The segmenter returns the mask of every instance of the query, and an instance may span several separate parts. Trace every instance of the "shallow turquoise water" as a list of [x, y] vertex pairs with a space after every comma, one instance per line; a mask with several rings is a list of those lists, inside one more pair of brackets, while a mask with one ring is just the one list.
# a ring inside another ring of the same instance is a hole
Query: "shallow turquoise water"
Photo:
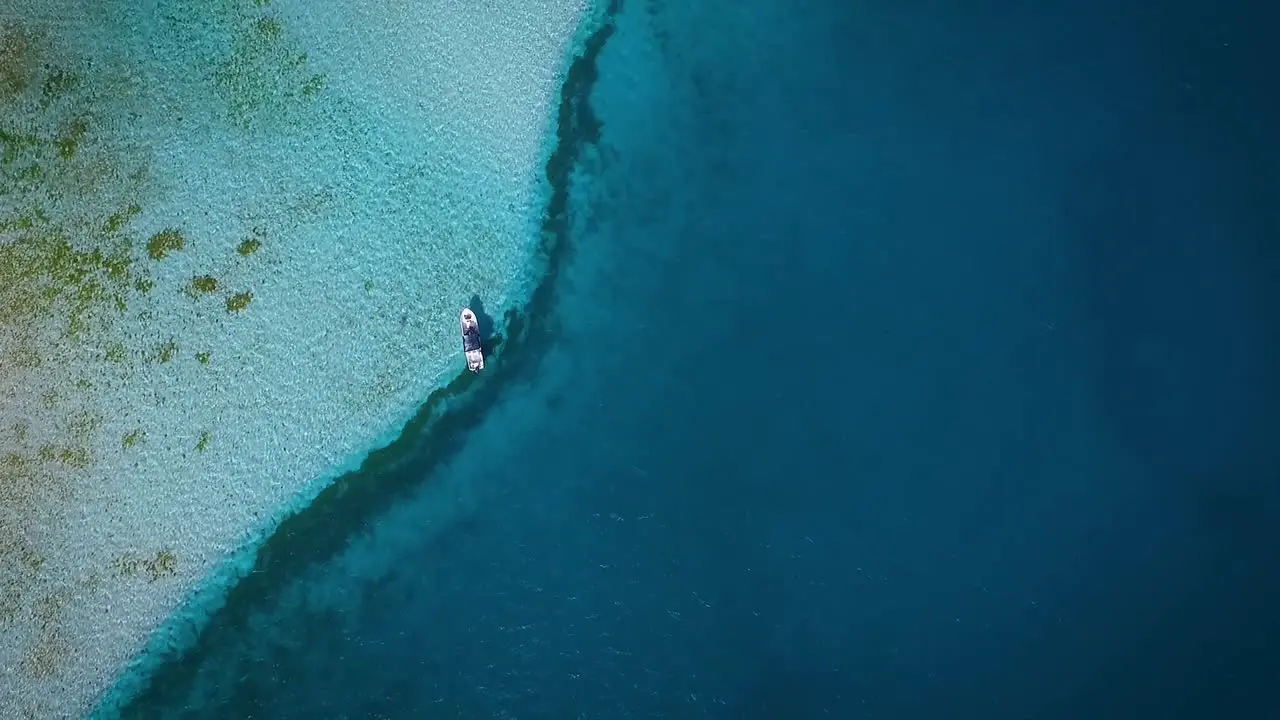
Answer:
[[198, 584], [207, 589], [152, 640], [167, 648], [198, 624], [208, 600], [282, 515], [306, 504], [351, 462], [393, 439], [426, 396], [459, 368], [457, 312], [477, 294], [497, 314], [528, 295], [548, 187], [543, 174], [560, 77], [589, 5], [585, 2], [477, 3], [441, 0], [383, 3], [238, 0], [107, 2], [17, 0], [0, 11], [0, 445], [0, 717], [77, 716], [102, 692], [120, 667]]
[[[1255, 66], [1263, 41], [1244, 11], [1172, 7], [1158, 23], [1137, 5], [989, 3], [961, 14], [936, 6], [738, 3], [692, 9], [653, 2], [625, 4], [587, 45], [564, 90], [544, 240], [545, 277], [525, 311], [499, 321], [498, 355], [480, 378], [465, 377], [437, 396], [398, 440], [284, 526], [191, 650], [162, 667], [125, 717], [884, 717], [1111, 718], [1269, 715], [1264, 649], [1279, 631], [1273, 619], [1277, 461], [1267, 430], [1276, 426], [1275, 212], [1261, 189], [1277, 168]], [[1193, 42], [1210, 30], [1239, 49], [1229, 57]]]

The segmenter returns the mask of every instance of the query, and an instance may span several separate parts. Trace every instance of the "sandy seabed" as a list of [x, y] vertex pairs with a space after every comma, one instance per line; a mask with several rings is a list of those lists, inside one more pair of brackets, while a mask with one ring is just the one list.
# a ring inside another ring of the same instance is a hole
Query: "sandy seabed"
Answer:
[[441, 378], [461, 370], [456, 310], [477, 293], [495, 310], [517, 297], [542, 211], [546, 140], [565, 55], [586, 13], [588, 1], [472, 3], [450, 0], [364, 4], [348, 0], [209, 0], [135, 3], [59, 0], [0, 11], [0, 475], [0, 718], [84, 716], [160, 624], [209, 576], [334, 475], [395, 434]]

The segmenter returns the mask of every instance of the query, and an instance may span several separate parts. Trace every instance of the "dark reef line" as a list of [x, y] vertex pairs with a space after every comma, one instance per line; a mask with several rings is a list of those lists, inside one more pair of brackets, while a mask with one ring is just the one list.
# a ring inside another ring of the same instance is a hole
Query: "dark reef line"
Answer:
[[567, 71], [560, 95], [554, 148], [545, 166], [551, 190], [534, 262], [541, 275], [523, 308], [507, 310], [501, 330], [485, 344], [490, 366], [480, 375], [464, 371], [450, 383], [434, 391], [395, 441], [369, 455], [358, 469], [335, 479], [310, 505], [285, 519], [258, 551], [252, 569], [226, 592], [225, 603], [209, 617], [191, 645], [137, 660], [155, 668], [128, 697], [109, 695], [113, 707], [99, 706], [92, 716], [145, 717], [152, 704], [164, 705], [192, 685], [206, 647], [217, 647], [245, 632], [258, 599], [272, 596], [308, 567], [331, 559], [346, 546], [348, 537], [417, 489], [434, 468], [462, 449], [467, 433], [479, 425], [501, 396], [503, 388], [535, 374], [548, 346], [557, 338], [558, 326], [552, 319], [556, 298], [556, 280], [566, 263], [571, 250], [569, 206], [571, 177], [584, 149], [599, 142], [600, 124], [588, 101], [598, 76], [597, 61], [612, 33], [623, 0], [611, 0], [600, 21]]

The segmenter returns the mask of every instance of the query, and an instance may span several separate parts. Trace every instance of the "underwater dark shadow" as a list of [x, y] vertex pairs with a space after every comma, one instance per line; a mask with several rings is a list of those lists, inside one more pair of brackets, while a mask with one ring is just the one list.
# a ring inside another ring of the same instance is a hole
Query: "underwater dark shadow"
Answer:
[[[224, 605], [209, 618], [191, 646], [152, 657], [135, 659], [135, 666], [144, 660], [156, 666], [130, 697], [115, 697], [121, 717], [151, 717], [181, 698], [197, 676], [207, 653], [232, 643], [248, 631], [253, 610], [311, 566], [331, 559], [345, 547], [349, 537], [419, 488], [437, 467], [463, 448], [467, 433], [479, 424], [509, 385], [534, 376], [547, 350], [560, 334], [555, 317], [558, 278], [571, 255], [569, 209], [570, 182], [582, 150], [599, 142], [600, 124], [588, 101], [598, 76], [597, 61], [614, 28], [621, 1], [613, 0], [566, 73], [559, 104], [555, 145], [545, 169], [551, 190], [534, 263], [541, 275], [523, 309], [507, 310], [501, 332], [488, 335], [486, 349], [492, 356], [484, 373], [464, 372], [445, 386], [434, 391], [395, 441], [369, 455], [358, 469], [336, 479], [309, 506], [286, 518], [258, 551], [252, 570], [228, 591]], [[114, 715], [113, 708], [100, 706], [92, 715]]]

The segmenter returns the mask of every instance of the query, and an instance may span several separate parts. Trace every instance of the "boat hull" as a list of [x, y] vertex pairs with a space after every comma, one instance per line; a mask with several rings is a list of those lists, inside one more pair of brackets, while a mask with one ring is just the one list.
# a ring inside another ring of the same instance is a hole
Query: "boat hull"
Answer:
[[477, 316], [468, 308], [464, 308], [460, 315], [460, 327], [463, 339], [463, 348], [468, 370], [478, 372], [484, 369], [484, 360]]

